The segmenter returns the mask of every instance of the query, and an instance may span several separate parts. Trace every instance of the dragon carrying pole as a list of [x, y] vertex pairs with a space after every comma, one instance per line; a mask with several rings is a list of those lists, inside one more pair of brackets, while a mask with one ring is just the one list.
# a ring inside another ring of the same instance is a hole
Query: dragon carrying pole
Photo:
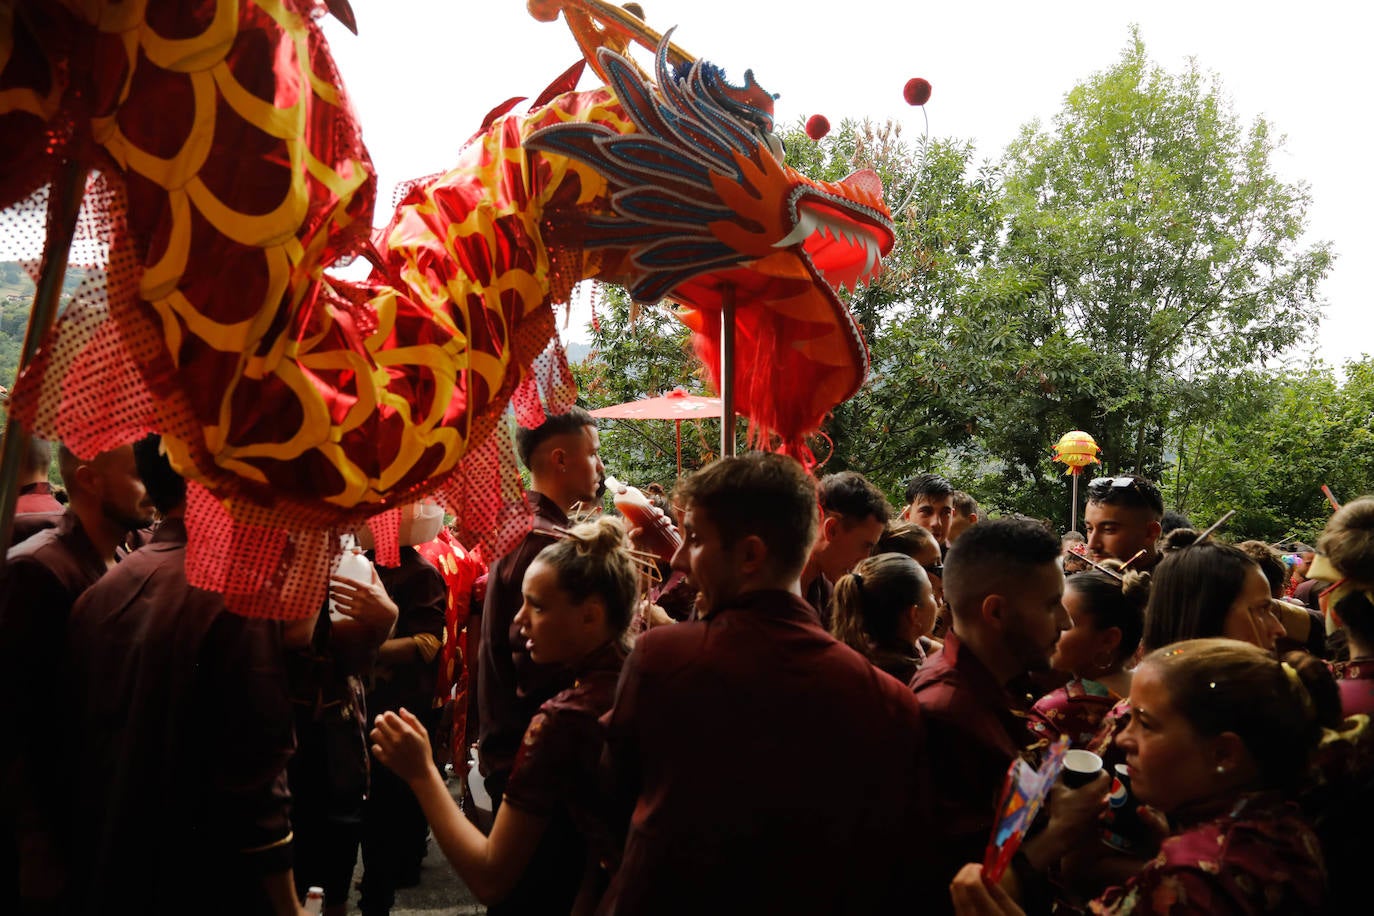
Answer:
[[1070, 523], [1069, 530], [1076, 530], [1076, 520], [1078, 493], [1079, 473], [1072, 474], [1072, 489], [1071, 504]]
[[722, 287], [722, 299], [720, 345], [720, 391], [722, 411], [721, 444], [721, 457], [732, 457], [736, 455], [734, 387], [735, 302], [735, 288], [731, 283]]
[[[84, 162], [70, 160], [63, 165], [51, 187], [45, 252], [16, 376], [20, 376], [33, 357], [55, 319], [89, 169]], [[14, 514], [18, 493], [18, 475], [21, 456], [28, 444], [29, 433], [18, 420], [10, 419], [6, 425], [3, 446], [0, 450], [0, 539], [0, 545], [8, 546], [12, 537]], [[5, 556], [0, 552], [0, 569], [5, 564]]]

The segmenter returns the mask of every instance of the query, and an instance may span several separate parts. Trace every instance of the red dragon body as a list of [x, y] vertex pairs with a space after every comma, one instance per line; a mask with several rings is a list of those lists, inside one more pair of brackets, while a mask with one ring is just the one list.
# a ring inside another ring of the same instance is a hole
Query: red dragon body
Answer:
[[[861, 335], [833, 287], [866, 279], [893, 241], [877, 177], [863, 172], [839, 184], [816, 184], [785, 166], [772, 133], [771, 99], [748, 75], [742, 88], [659, 40], [652, 79], [623, 54], [625, 41], [603, 40], [592, 61], [607, 86], [558, 94], [524, 114], [497, 118], [465, 148], [452, 171], [413, 184], [384, 231], [370, 232], [376, 178], [310, 2], [11, 2], [0, 9], [0, 207], [36, 209], [64, 162], [93, 168], [82, 225], [104, 269], [89, 276], [16, 386], [10, 410], [30, 430], [87, 455], [159, 431], [177, 468], [191, 481], [189, 570], [193, 583], [220, 590], [243, 613], [290, 618], [318, 609], [339, 530], [429, 494], [456, 514], [464, 541], [501, 549], [528, 524], [504, 411], [513, 398], [522, 413], [565, 409], [575, 395], [557, 350], [553, 308], [584, 277], [623, 285], [641, 302], [676, 301], [712, 367], [724, 296], [737, 301], [740, 410], [792, 448], [863, 382], [868, 360]], [[342, 258], [362, 254], [375, 263], [369, 279], [351, 284], [324, 273]], [[590, 2], [569, 2], [564, 11], [583, 41]]]

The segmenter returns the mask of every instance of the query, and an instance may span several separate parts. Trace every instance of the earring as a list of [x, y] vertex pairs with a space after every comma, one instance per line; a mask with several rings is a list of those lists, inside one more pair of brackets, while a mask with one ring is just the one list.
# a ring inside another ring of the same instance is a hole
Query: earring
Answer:
[[1222, 775], [1226, 774], [1226, 768], [1222, 765], [1217, 765], [1216, 770], [1217, 774]]

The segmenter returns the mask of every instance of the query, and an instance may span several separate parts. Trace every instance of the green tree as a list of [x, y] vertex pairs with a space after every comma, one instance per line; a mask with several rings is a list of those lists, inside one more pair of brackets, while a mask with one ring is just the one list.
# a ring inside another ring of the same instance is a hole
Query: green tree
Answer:
[[[665, 393], [679, 386], [695, 394], [708, 394], [690, 350], [690, 334], [666, 302], [654, 307], [635, 308], [623, 290], [604, 286], [591, 332], [592, 346], [586, 358], [572, 367], [579, 394], [579, 404], [590, 410]], [[601, 425], [601, 454], [608, 472], [629, 483], [641, 485], [655, 480], [669, 487], [676, 478], [675, 428], [671, 422], [618, 420]], [[700, 467], [716, 456], [719, 440], [719, 422], [688, 421], [683, 423], [683, 470]]]
[[832, 442], [825, 471], [857, 468], [895, 497], [913, 471], [930, 465], [952, 444], [968, 441], [975, 433], [974, 385], [965, 373], [975, 366], [961, 357], [962, 342], [953, 331], [979, 286], [980, 274], [990, 268], [1001, 219], [999, 180], [993, 168], [974, 166], [972, 143], [956, 139], [922, 139], [913, 146], [902, 139], [900, 125], [844, 122], [835, 133], [819, 142], [810, 141], [798, 127], [784, 135], [791, 165], [813, 178], [833, 181], [858, 168], [872, 168], [883, 181], [895, 217], [896, 243], [878, 279], [850, 293], [842, 293], [868, 340], [872, 365], [868, 383], [853, 399], [837, 407], [823, 429]]
[[1192, 63], [1179, 75], [1150, 62], [1138, 33], [1134, 32], [1117, 65], [1072, 88], [1050, 131], [1029, 124], [1004, 157], [1008, 230], [999, 262], [1037, 284], [1030, 300], [1041, 320], [1094, 352], [1092, 402], [1073, 424], [1096, 432], [1110, 467], [1160, 476], [1182, 404], [1210, 388], [1201, 382], [1212, 375], [1263, 364], [1289, 348], [1320, 311], [1318, 287], [1333, 263], [1329, 244], [1302, 244], [1310, 195], [1306, 184], [1281, 181], [1271, 163], [1283, 140], [1262, 117], [1243, 127], [1214, 78]]
[[1272, 541], [1293, 537], [1312, 543], [1330, 515], [1330, 507], [1320, 488], [1325, 483], [1343, 501], [1374, 492], [1374, 357], [1346, 364], [1343, 376], [1319, 363], [1294, 373], [1245, 373], [1232, 381], [1222, 409], [1198, 426], [1187, 453], [1180, 457], [1187, 486], [1176, 493], [1180, 505], [1199, 524], [1206, 524], [1232, 508], [1238, 511], [1227, 530], [1235, 538], [1252, 537]]

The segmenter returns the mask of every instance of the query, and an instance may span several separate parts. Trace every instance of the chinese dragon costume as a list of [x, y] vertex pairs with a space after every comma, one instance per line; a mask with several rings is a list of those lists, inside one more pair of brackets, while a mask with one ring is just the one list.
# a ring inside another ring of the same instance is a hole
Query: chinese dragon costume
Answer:
[[[28, 429], [86, 456], [156, 431], [188, 484], [189, 575], [193, 584], [222, 591], [235, 611], [258, 616], [300, 618], [319, 608], [341, 530], [369, 520], [381, 551], [395, 550], [396, 507], [428, 495], [456, 514], [461, 540], [499, 552], [530, 524], [505, 413], [509, 404], [526, 424], [567, 409], [575, 394], [556, 333], [554, 309], [583, 278], [624, 285], [638, 302], [676, 301], [717, 384], [721, 306], [736, 301], [737, 400], [759, 439], [800, 453], [804, 437], [862, 384], [868, 365], [863, 337], [834, 288], [868, 279], [894, 240], [878, 177], [863, 171], [835, 184], [813, 182], [785, 166], [772, 129], [772, 99], [749, 75], [733, 86], [718, 67], [690, 57], [628, 13], [592, 0], [529, 4], [538, 19], [564, 15], [603, 87], [575, 92], [576, 68], [521, 115], [495, 111], [448, 172], [410, 183], [386, 228], [372, 230], [376, 176], [317, 19], [324, 5], [303, 0], [0, 1], [0, 199], [10, 227], [33, 223], [64, 168], [90, 170], [72, 259], [91, 270], [15, 385], [9, 410]], [[374, 267], [365, 281], [343, 281], [324, 271], [358, 255]], [[626, 53], [632, 41], [655, 50], [651, 74]]]

